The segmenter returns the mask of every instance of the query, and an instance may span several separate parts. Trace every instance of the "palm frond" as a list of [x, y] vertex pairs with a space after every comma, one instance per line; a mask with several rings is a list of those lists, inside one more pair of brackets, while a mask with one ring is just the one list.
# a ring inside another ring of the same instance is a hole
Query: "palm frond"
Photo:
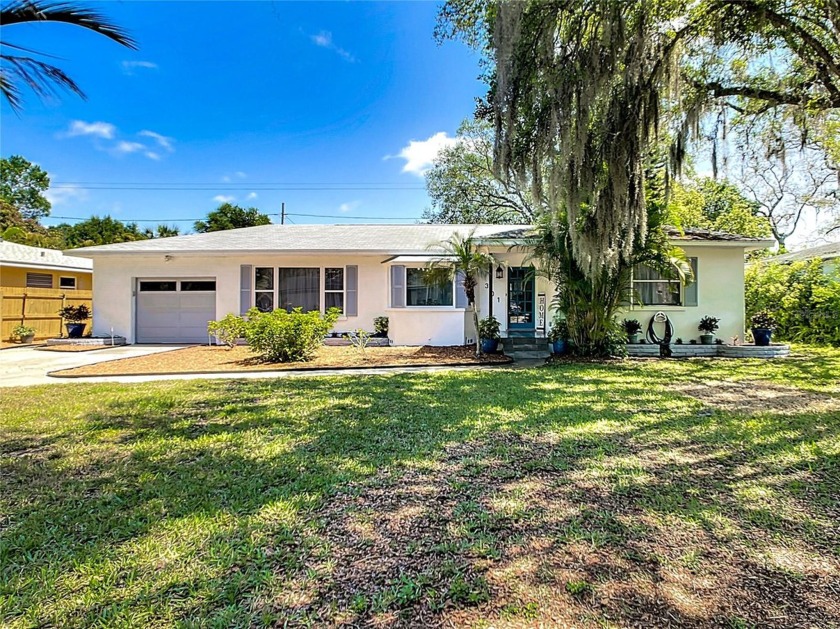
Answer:
[[104, 15], [93, 9], [66, 2], [44, 2], [36, 0], [16, 0], [8, 4], [0, 10], [0, 24], [7, 26], [15, 24], [33, 22], [50, 22], [65, 23], [94, 31], [122, 45], [132, 49], [137, 49], [137, 45], [126, 30], [108, 20]]
[[16, 79], [23, 83], [41, 98], [57, 93], [59, 88], [74, 93], [85, 100], [86, 96], [79, 86], [62, 70], [50, 64], [32, 58], [8, 55], [0, 55], [0, 59], [8, 65], [2, 72], [3, 80], [0, 86], [3, 94], [15, 110], [20, 106], [20, 91], [16, 84]]

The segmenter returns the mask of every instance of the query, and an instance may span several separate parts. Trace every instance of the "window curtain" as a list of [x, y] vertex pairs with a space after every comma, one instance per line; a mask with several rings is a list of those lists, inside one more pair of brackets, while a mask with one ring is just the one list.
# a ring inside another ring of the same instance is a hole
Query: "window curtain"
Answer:
[[278, 281], [279, 297], [279, 306], [289, 311], [299, 307], [305, 312], [316, 310], [320, 310], [319, 268], [280, 268]]

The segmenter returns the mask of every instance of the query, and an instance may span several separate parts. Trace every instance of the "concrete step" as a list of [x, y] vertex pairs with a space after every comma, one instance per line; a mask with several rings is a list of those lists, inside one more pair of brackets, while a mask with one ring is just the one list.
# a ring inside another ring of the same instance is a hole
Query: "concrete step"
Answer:
[[506, 343], [502, 345], [505, 353], [521, 351], [549, 351], [548, 344], [544, 342], [539, 343], [519, 344], [511, 345]]
[[549, 352], [546, 348], [546, 350], [534, 351], [525, 351], [505, 352], [506, 355], [512, 357], [515, 361], [519, 360], [534, 359], [543, 359], [549, 357]]

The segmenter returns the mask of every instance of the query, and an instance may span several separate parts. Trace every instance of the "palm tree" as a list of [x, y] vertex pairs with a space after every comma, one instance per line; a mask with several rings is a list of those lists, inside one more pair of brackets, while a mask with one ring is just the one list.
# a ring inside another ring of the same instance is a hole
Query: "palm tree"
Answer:
[[441, 258], [431, 262], [431, 269], [434, 274], [442, 272], [450, 282], [453, 274], [461, 274], [462, 284], [467, 298], [468, 306], [472, 308], [475, 329], [476, 353], [477, 357], [481, 355], [481, 345], [478, 332], [479, 326], [479, 309], [477, 304], [475, 291], [480, 279], [488, 274], [495, 261], [491, 254], [479, 250], [473, 229], [467, 236], [455, 232], [449, 239], [433, 247], [441, 250]]
[[[81, 88], [61, 69], [38, 58], [55, 58], [48, 54], [10, 43], [6, 41], [4, 28], [3, 46], [24, 54], [10, 54], [0, 51], [0, 90], [14, 111], [20, 111], [22, 106], [21, 85], [25, 85], [42, 99], [63, 89], [76, 94], [82, 98], [87, 98]], [[136, 49], [137, 45], [125, 30], [111, 22], [96, 10], [75, 5], [69, 2], [52, 2], [40, 0], [12, 0], [0, 9], [0, 26], [5, 27], [25, 23], [49, 22], [69, 24], [93, 31], [131, 49]]]

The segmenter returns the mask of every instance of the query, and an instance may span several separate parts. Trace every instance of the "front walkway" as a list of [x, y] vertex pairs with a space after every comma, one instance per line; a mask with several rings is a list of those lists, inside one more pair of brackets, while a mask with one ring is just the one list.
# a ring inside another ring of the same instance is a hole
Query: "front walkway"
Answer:
[[392, 367], [334, 370], [330, 369], [297, 371], [238, 372], [199, 374], [130, 376], [100, 376], [72, 378], [47, 376], [51, 372], [121, 358], [128, 358], [178, 349], [186, 346], [134, 345], [81, 353], [67, 353], [40, 351], [30, 348], [3, 351], [0, 355], [0, 387], [25, 386], [49, 384], [115, 382], [122, 383], [134, 383], [167, 380], [282, 378], [295, 377], [342, 376], [381, 375], [397, 373], [431, 372], [452, 370], [457, 371], [477, 369], [533, 367], [545, 361], [523, 361], [512, 364], [508, 363], [483, 365], [419, 367]]

